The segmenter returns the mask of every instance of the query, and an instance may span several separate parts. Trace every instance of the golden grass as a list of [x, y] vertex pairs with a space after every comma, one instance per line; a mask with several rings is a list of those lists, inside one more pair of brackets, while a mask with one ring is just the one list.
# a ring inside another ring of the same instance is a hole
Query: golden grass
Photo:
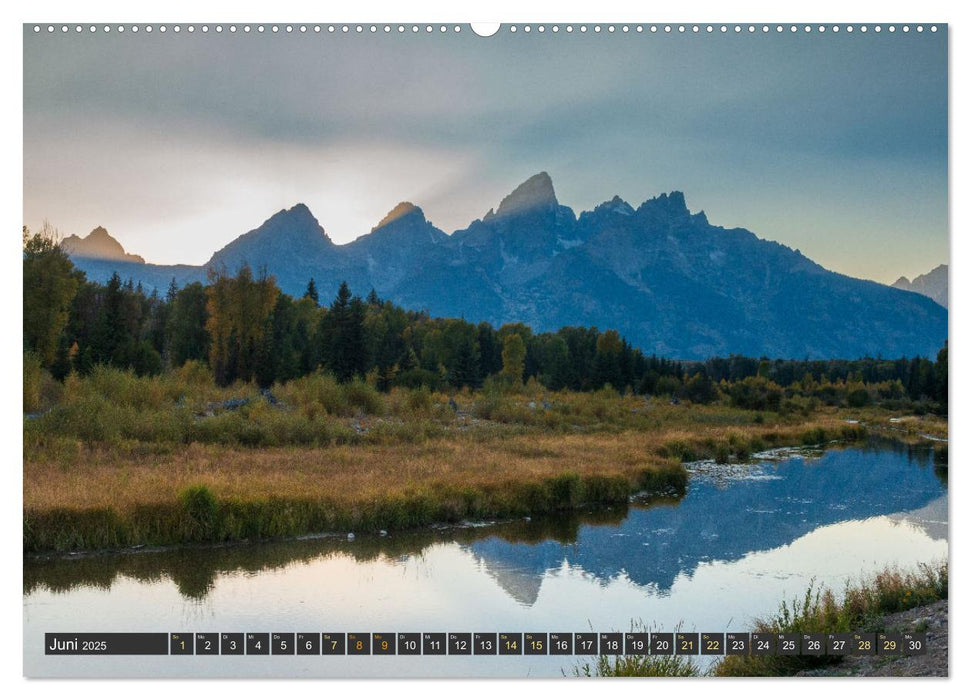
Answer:
[[288, 496], [337, 498], [349, 502], [408, 491], [439, 483], [458, 483], [468, 487], [498, 486], [512, 480], [528, 482], [566, 471], [584, 475], [632, 475], [633, 471], [671, 462], [652, 454], [643, 436], [627, 435], [521, 436], [486, 444], [471, 440], [441, 440], [424, 444], [339, 446], [313, 449], [279, 448], [255, 450], [194, 444], [169, 454], [134, 456], [116, 448], [85, 447], [78, 451], [74, 462], [66, 467], [48, 460], [31, 460], [25, 465], [24, 502], [27, 509], [103, 507], [122, 508], [126, 505], [166, 502], [188, 485], [203, 484], [222, 498], [257, 499]]
[[[836, 409], [784, 414], [758, 413], [725, 406], [677, 405], [614, 392], [493, 395], [467, 391], [454, 396], [455, 410], [446, 395], [402, 390], [381, 396], [364, 384], [341, 387], [325, 376], [312, 376], [276, 389], [281, 400], [273, 406], [245, 384], [215, 393], [204, 372], [188, 367], [179, 375], [147, 380], [109, 369], [66, 382], [64, 399], [44, 418], [24, 420], [24, 550], [37, 551], [297, 535], [324, 529], [414, 527], [438, 521], [574, 510], [585, 506], [626, 504], [631, 493], [682, 494], [688, 478], [681, 462], [708, 457], [744, 459], [765, 447], [860, 439], [867, 432]], [[211, 410], [214, 400], [248, 395], [252, 399], [239, 410]]]
[[713, 456], [717, 445], [740, 441], [768, 447], [784, 444], [799, 444], [808, 428], [823, 428], [838, 437], [845, 424], [835, 418], [819, 417], [813, 420], [782, 426], [697, 426], [691, 431], [677, 426], [648, 433], [634, 432], [562, 435], [534, 433], [482, 440], [473, 436], [451, 437], [418, 444], [389, 444], [341, 445], [325, 448], [267, 448], [256, 450], [198, 443], [154, 452], [135, 442], [131, 447], [52, 443], [27, 454], [24, 467], [24, 508], [32, 509], [111, 507], [122, 511], [130, 505], [168, 502], [188, 485], [206, 485], [220, 498], [249, 500], [275, 497], [334, 498], [347, 503], [444, 484], [475, 488], [501, 487], [512, 482], [530, 483], [566, 472], [586, 476], [624, 476], [632, 479], [642, 471], [668, 467], [680, 461], [665, 451], [672, 444], [688, 445], [696, 457]]

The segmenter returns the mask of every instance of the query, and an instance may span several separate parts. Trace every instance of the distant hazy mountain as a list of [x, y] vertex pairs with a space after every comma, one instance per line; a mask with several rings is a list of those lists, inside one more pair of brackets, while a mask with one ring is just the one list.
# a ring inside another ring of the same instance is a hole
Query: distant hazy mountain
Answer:
[[892, 286], [896, 288], [919, 293], [932, 299], [945, 308], [948, 306], [948, 267], [945, 263], [925, 274], [917, 276], [912, 282], [905, 277], [900, 277]]
[[418, 206], [401, 202], [369, 233], [348, 244], [336, 246], [304, 204], [280, 212], [215, 253], [206, 267], [165, 266], [77, 257], [76, 263], [94, 279], [105, 281], [113, 271], [164, 292], [174, 276], [178, 284], [205, 279], [208, 267], [233, 273], [245, 262], [256, 271], [264, 267], [286, 293], [300, 296], [313, 276], [323, 300], [330, 299], [343, 279], [361, 296], [374, 288], [379, 295], [411, 309], [427, 309], [431, 314], [499, 324], [521, 321], [542, 332], [573, 324], [616, 329], [645, 352], [691, 360], [732, 353], [798, 358], [934, 355], [947, 339], [947, 310], [923, 296], [831, 272], [784, 245], [760, 239], [747, 230], [712, 226], [703, 212], [690, 213], [681, 192], [664, 193], [635, 207], [616, 197], [579, 216], [558, 202], [550, 177], [542, 172], [526, 180], [493, 210], [449, 236], [430, 223]]
[[99, 226], [84, 238], [72, 234], [61, 241], [61, 249], [73, 257], [84, 257], [105, 260], [124, 261], [136, 263], [145, 263], [144, 259], [140, 256], [126, 253], [121, 244], [107, 233], [104, 228]]

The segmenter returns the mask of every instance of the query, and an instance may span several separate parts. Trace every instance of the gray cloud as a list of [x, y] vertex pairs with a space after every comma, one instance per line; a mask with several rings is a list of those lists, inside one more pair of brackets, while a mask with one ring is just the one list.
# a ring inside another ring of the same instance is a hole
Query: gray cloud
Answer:
[[399, 199], [415, 198], [437, 224], [450, 231], [481, 215], [522, 179], [539, 170], [551, 171], [561, 202], [585, 209], [617, 193], [636, 203], [662, 190], [684, 189], [693, 208], [705, 208], [714, 222], [741, 226], [791, 245], [839, 271], [890, 281], [900, 274], [911, 276], [946, 259], [947, 34], [622, 35], [501, 34], [488, 39], [462, 34], [351, 35], [159, 34], [36, 35], [24, 28], [25, 223], [35, 226], [46, 217], [66, 233], [84, 233], [102, 223], [130, 249], [160, 262], [199, 261], [282, 206], [305, 200], [334, 238], [344, 242], [364, 233]]

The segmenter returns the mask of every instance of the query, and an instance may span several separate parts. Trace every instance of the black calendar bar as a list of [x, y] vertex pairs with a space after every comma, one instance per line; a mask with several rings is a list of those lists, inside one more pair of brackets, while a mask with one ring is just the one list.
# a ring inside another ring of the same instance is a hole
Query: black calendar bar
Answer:
[[442, 632], [406, 633], [336, 633], [302, 632], [248, 633], [176, 632], [169, 633], [45, 633], [44, 643], [46, 655], [113, 655], [228, 656], [354, 655], [381, 656], [414, 655], [420, 656], [561, 655], [593, 656], [598, 655], [796, 655], [813, 656], [832, 655], [914, 655], [926, 653], [926, 633], [854, 633], [850, 634], [748, 633], [653, 633], [581, 632], [472, 633]]
[[46, 633], [44, 642], [46, 655], [168, 655], [170, 634], [163, 633]]

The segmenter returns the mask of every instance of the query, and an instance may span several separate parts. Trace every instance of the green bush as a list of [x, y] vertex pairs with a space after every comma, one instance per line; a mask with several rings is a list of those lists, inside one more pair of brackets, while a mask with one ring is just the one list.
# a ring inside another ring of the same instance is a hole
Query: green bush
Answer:
[[571, 510], [577, 507], [583, 500], [583, 485], [579, 475], [572, 472], [567, 472], [551, 479], [548, 483], [548, 487], [551, 505], [554, 510]]
[[394, 386], [403, 388], [418, 389], [423, 388], [435, 391], [442, 385], [442, 379], [438, 374], [432, 371], [418, 368], [398, 372], [394, 380]]
[[430, 390], [426, 387], [422, 386], [417, 389], [407, 391], [407, 411], [413, 415], [427, 415], [431, 413], [433, 404]]
[[[581, 677], [689, 677], [703, 675], [698, 663], [691, 656], [677, 655], [604, 655], [596, 656], [593, 664], [586, 662], [575, 664], [572, 670], [574, 676]], [[647, 628], [642, 621], [635, 621], [630, 628], [635, 632], [646, 632]], [[681, 630], [680, 624], [675, 629], [675, 633]]]
[[206, 485], [193, 485], [182, 490], [179, 495], [179, 499], [187, 518], [188, 534], [192, 540], [211, 540], [217, 532], [219, 524], [219, 505], [215, 496]]
[[660, 456], [668, 458], [676, 459], [682, 462], [692, 462], [698, 460], [698, 455], [694, 448], [683, 441], [679, 440], [675, 440], [667, 443], [660, 449]]
[[341, 414], [343, 403], [340, 385], [332, 375], [321, 372], [316, 372], [308, 375], [274, 387], [273, 392], [285, 403], [293, 405], [312, 418], [321, 412], [335, 416]]
[[573, 667], [573, 675], [580, 677], [694, 677], [702, 675], [700, 668], [691, 657], [679, 655], [654, 656], [650, 655], [634, 656], [612, 656], [600, 655], [592, 665], [588, 663], [578, 664]]
[[384, 411], [384, 401], [382, 395], [375, 387], [360, 379], [355, 379], [341, 387], [342, 393], [342, 403], [344, 410], [344, 415], [350, 415], [358, 409], [369, 415], [381, 415]]
[[89, 443], [106, 442], [116, 442], [122, 437], [124, 429], [128, 426], [131, 413], [120, 406], [100, 396], [95, 395], [82, 397], [59, 405], [54, 408], [39, 421], [50, 433], [73, 437]]

